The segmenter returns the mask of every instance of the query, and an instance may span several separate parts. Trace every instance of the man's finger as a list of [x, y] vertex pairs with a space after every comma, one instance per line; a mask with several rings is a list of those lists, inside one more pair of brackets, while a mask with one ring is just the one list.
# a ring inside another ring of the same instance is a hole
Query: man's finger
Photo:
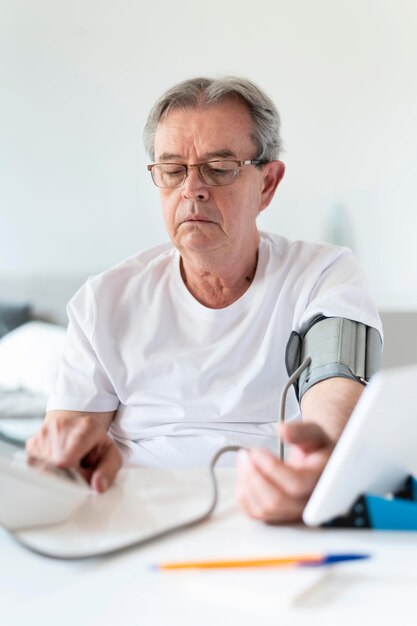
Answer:
[[252, 461], [249, 453], [245, 452], [245, 457], [239, 452], [238, 465], [238, 479], [236, 495], [238, 502], [243, 510], [252, 518], [271, 523], [282, 523], [299, 520], [300, 519], [306, 503], [307, 498], [305, 496], [297, 497], [289, 497], [284, 490], [271, 482], [256, 466]]
[[277, 488], [281, 490], [288, 496], [295, 498], [301, 498], [309, 496], [313, 489], [318, 479], [318, 473], [311, 469], [299, 468], [295, 468], [281, 461], [268, 451], [258, 448], [250, 451], [250, 456], [253, 463], [261, 473], [266, 478]]
[[269, 505], [276, 507], [279, 505], [278, 501], [283, 495], [280, 489], [271, 483], [257, 468], [252, 461], [249, 452], [243, 450], [239, 452], [237, 465], [238, 473], [238, 479], [236, 495], [238, 501], [247, 513], [252, 517], [259, 519], [264, 519], [265, 512], [264, 507], [265, 502]]
[[108, 436], [108, 440], [106, 444], [103, 448], [102, 453], [92, 474], [91, 479], [91, 485], [94, 490], [100, 493], [106, 491], [108, 487], [112, 484], [118, 472], [122, 465], [122, 456], [115, 443]]
[[293, 423], [281, 424], [279, 430], [280, 436], [285, 443], [299, 446], [305, 453], [310, 453], [324, 447], [331, 446], [332, 442], [323, 430], [316, 424], [309, 422], [291, 422]]

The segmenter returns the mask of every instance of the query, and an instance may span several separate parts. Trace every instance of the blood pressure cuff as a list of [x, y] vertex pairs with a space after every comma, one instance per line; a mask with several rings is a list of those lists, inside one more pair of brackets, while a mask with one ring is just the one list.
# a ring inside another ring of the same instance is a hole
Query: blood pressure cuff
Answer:
[[315, 384], [329, 378], [338, 377], [347, 378], [366, 384], [374, 373], [380, 368], [382, 345], [381, 336], [377, 330], [362, 323], [343, 318], [321, 316], [314, 319], [307, 330], [302, 334], [293, 331], [287, 345], [285, 359], [288, 374], [290, 377], [307, 357], [311, 357], [311, 363], [302, 373], [294, 385], [297, 397], [299, 401], [307, 390]]

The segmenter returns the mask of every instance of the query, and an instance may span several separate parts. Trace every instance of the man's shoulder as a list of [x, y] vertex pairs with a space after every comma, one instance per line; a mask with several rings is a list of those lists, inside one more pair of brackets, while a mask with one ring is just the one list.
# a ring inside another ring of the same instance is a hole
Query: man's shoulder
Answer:
[[171, 258], [174, 248], [170, 242], [166, 242], [139, 252], [118, 263], [114, 266], [89, 278], [94, 282], [98, 282], [107, 281], [115, 277], [120, 278], [124, 276], [128, 277], [135, 276], [159, 264], [164, 265]]
[[74, 297], [87, 292], [94, 293], [96, 297], [104, 295], [108, 298], [116, 296], [120, 296], [123, 291], [128, 288], [132, 281], [137, 281], [153, 279], [157, 280], [162, 276], [169, 266], [175, 250], [170, 242], [167, 242], [142, 251], [133, 255], [118, 263], [114, 266], [94, 275], [90, 276]]
[[308, 264], [315, 260], [328, 263], [342, 256], [352, 256], [352, 252], [348, 248], [339, 246], [325, 242], [317, 242], [305, 240], [291, 240], [280, 235], [269, 232], [260, 231], [261, 245], [268, 247], [272, 255], [280, 258], [281, 260], [288, 259], [295, 261], [299, 264]]

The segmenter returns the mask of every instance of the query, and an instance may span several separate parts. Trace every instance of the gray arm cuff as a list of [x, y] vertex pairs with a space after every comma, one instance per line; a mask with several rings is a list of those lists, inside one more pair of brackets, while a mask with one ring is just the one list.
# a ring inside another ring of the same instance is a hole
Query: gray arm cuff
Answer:
[[305, 358], [311, 357], [311, 364], [300, 376], [296, 389], [297, 397], [300, 401], [306, 391], [315, 384], [329, 378], [340, 377], [354, 380], [366, 384], [371, 377], [380, 367], [382, 341], [378, 331], [359, 322], [342, 318], [321, 318], [316, 319], [303, 336], [293, 331], [287, 346], [286, 357], [287, 372], [291, 375]]

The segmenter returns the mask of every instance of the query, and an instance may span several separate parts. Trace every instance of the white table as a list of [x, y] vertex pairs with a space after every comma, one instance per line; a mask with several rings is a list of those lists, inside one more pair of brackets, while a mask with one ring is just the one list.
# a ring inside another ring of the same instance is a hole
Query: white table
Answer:
[[[0, 625], [5, 626], [41, 625], [74, 626], [154, 626], [275, 625], [290, 626], [294, 624], [392, 624], [394, 620], [404, 625], [417, 623], [416, 599], [417, 585], [417, 535], [412, 533], [380, 533], [372, 531], [308, 529], [302, 526], [269, 526], [246, 518], [234, 505], [234, 470], [221, 469], [217, 471], [221, 484], [221, 497], [219, 505], [211, 520], [195, 528], [117, 556], [76, 562], [53, 561], [28, 553], [0, 529]], [[177, 515], [188, 517], [205, 508], [207, 501], [208, 478], [204, 470], [166, 470], [124, 469], [116, 487], [103, 496], [94, 495], [75, 520], [59, 529], [51, 529], [47, 535], [58, 541], [66, 537], [67, 548], [86, 543], [105, 546], [117, 536], [132, 536], [146, 515], [170, 522]], [[370, 552], [373, 556], [370, 560], [317, 569], [154, 572], [148, 565], [162, 561], [267, 556], [306, 552]]]

